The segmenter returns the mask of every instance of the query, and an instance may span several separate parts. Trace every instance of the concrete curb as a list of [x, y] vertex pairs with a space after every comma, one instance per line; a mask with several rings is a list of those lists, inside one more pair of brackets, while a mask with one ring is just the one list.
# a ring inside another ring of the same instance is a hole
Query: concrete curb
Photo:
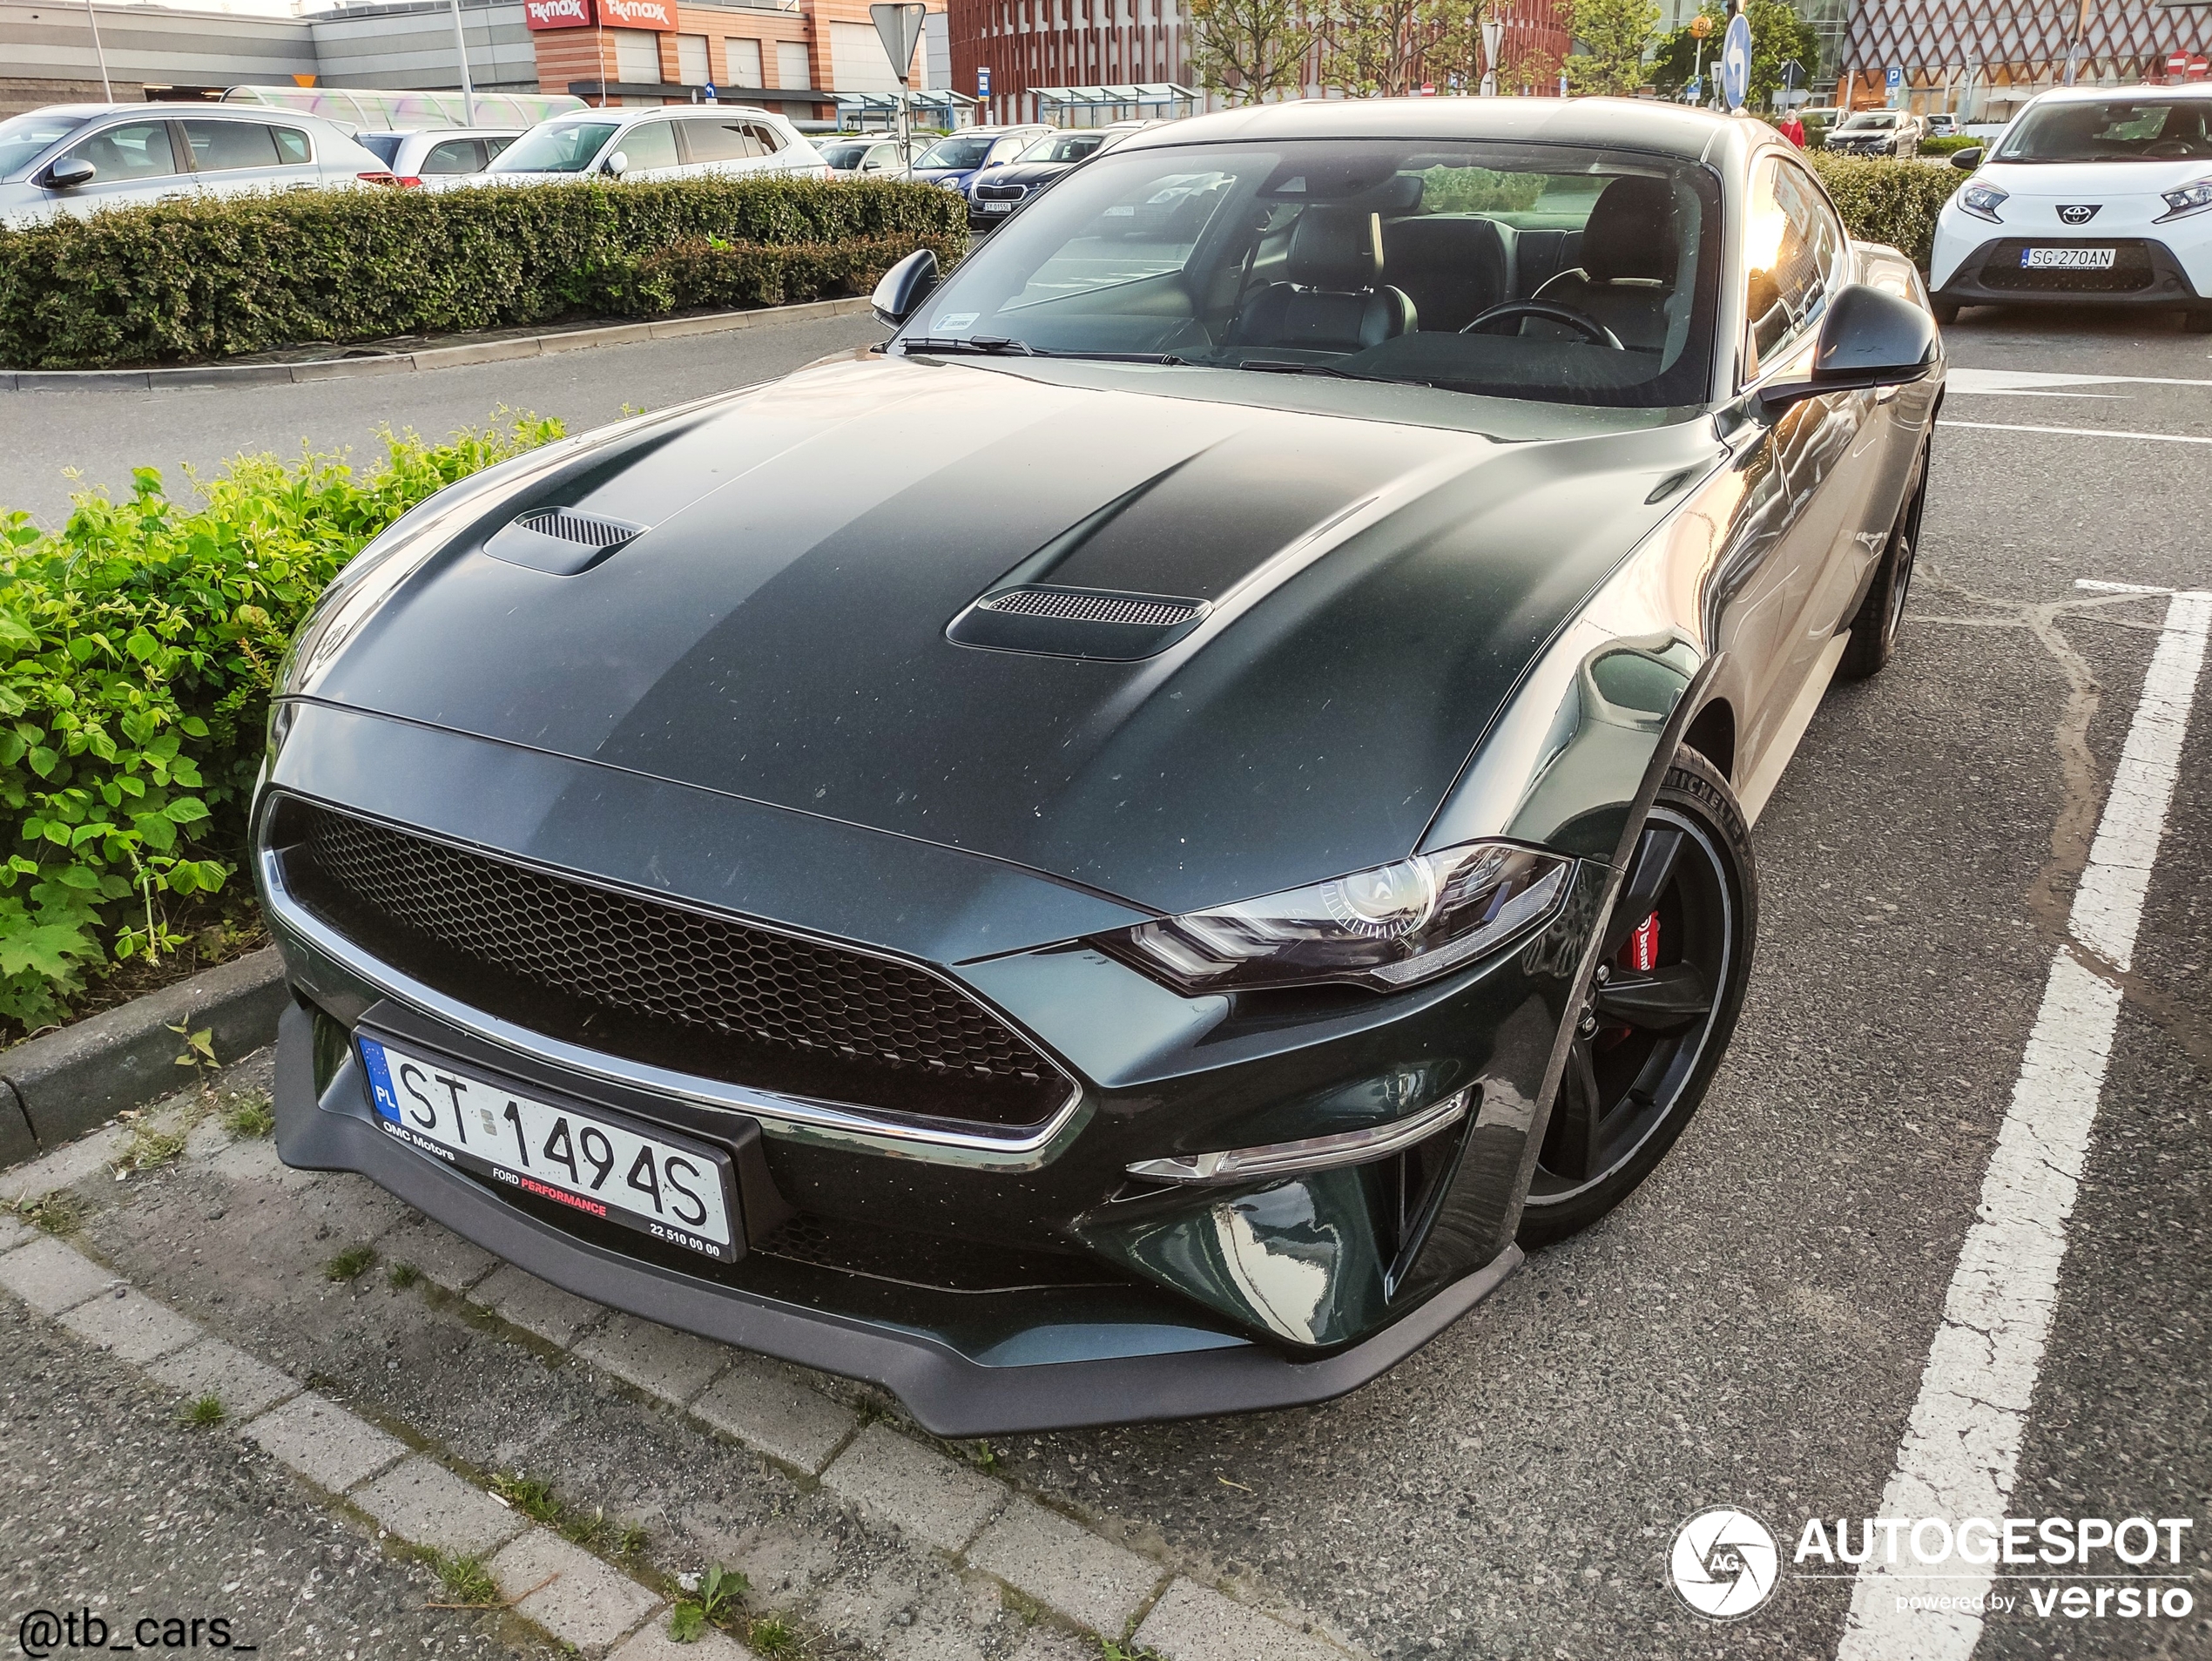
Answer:
[[175, 1091], [182, 1077], [175, 1064], [184, 1043], [172, 1027], [189, 1022], [192, 1030], [209, 1029], [218, 1057], [233, 1060], [271, 1043], [287, 996], [280, 956], [273, 945], [68, 1027], [0, 1052], [0, 1166], [53, 1149], [120, 1112]]
[[293, 384], [448, 368], [611, 346], [826, 319], [866, 312], [870, 302], [863, 296], [792, 305], [715, 313], [685, 318], [588, 327], [402, 353], [288, 364], [214, 364], [160, 368], [46, 371], [0, 369], [0, 391], [144, 389], [259, 383]]

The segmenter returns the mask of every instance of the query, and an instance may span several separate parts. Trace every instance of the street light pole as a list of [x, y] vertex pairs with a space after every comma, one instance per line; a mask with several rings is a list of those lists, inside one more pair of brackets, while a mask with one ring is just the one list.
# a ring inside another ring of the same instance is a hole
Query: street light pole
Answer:
[[104, 102], [114, 103], [111, 84], [98, 30], [93, 0], [86, 0], [87, 14], [103, 85]]
[[463, 126], [473, 126], [473, 88], [459, 0], [450, 0], [464, 109]]

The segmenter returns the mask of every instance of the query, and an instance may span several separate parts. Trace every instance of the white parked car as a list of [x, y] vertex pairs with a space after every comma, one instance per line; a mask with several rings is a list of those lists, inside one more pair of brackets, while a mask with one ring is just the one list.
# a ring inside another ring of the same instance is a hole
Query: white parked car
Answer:
[[526, 129], [473, 127], [360, 132], [355, 136], [360, 143], [382, 159], [402, 188], [449, 189], [467, 177], [480, 172], [517, 139]]
[[917, 159], [934, 141], [934, 137], [907, 139], [904, 151], [896, 137], [887, 138], [879, 135], [840, 135], [819, 141], [817, 147], [833, 176], [846, 180], [865, 177], [894, 179], [907, 177]]
[[197, 104], [140, 104], [55, 105], [0, 121], [0, 225], [22, 227], [65, 214], [86, 215], [105, 207], [190, 196], [394, 182], [386, 163], [329, 120], [316, 116]]
[[596, 176], [651, 181], [703, 176], [793, 175], [827, 178], [830, 171], [813, 145], [782, 116], [745, 106], [713, 105], [628, 109], [593, 109], [555, 117], [529, 130], [474, 179], [483, 184], [543, 183]]
[[1939, 213], [1933, 244], [1930, 287], [1937, 316], [1951, 322], [1962, 305], [2053, 302], [2182, 310], [2190, 332], [2212, 332], [2212, 84], [2074, 89], [2047, 91], [2027, 106], [1992, 147], [1956, 152], [1952, 165], [1973, 171]]

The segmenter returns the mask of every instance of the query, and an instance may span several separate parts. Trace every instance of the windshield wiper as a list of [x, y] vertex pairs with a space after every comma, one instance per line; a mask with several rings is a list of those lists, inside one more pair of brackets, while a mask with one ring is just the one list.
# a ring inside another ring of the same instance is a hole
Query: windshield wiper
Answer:
[[962, 337], [910, 337], [903, 342], [906, 354], [1014, 355], [1028, 356], [1035, 354], [1026, 342], [1008, 337], [996, 336]]
[[1231, 365], [1217, 366], [1266, 373], [1293, 375], [1313, 375], [1372, 383], [1410, 385], [1433, 388], [1434, 382], [1409, 376], [1364, 374], [1326, 365], [1261, 359], [1246, 359]]

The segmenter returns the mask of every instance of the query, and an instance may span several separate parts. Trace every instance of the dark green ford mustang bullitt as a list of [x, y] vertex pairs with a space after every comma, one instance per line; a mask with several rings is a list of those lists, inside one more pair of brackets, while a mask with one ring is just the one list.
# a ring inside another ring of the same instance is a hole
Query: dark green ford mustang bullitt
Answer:
[[1943, 357], [1919, 277], [1895, 250], [1851, 243], [1817, 182], [1767, 126], [1643, 103], [1426, 99], [1269, 105], [1148, 130], [1070, 173], [942, 280], [924, 253], [884, 279], [887, 346], [548, 448], [453, 487], [397, 523], [339, 579], [288, 661], [255, 814], [259, 877], [296, 995], [281, 1040], [279, 1147], [293, 1165], [357, 1171], [536, 1275], [660, 1322], [891, 1388], [927, 1428], [954, 1435], [1245, 1409], [1323, 1399], [1373, 1377], [1469, 1309], [1535, 1244], [1588, 1225], [1641, 1182], [1685, 1126], [1721, 1060], [1752, 967], [1758, 899], [1750, 829], [1831, 676], [1871, 674], [1892, 654], [1911, 571]]

